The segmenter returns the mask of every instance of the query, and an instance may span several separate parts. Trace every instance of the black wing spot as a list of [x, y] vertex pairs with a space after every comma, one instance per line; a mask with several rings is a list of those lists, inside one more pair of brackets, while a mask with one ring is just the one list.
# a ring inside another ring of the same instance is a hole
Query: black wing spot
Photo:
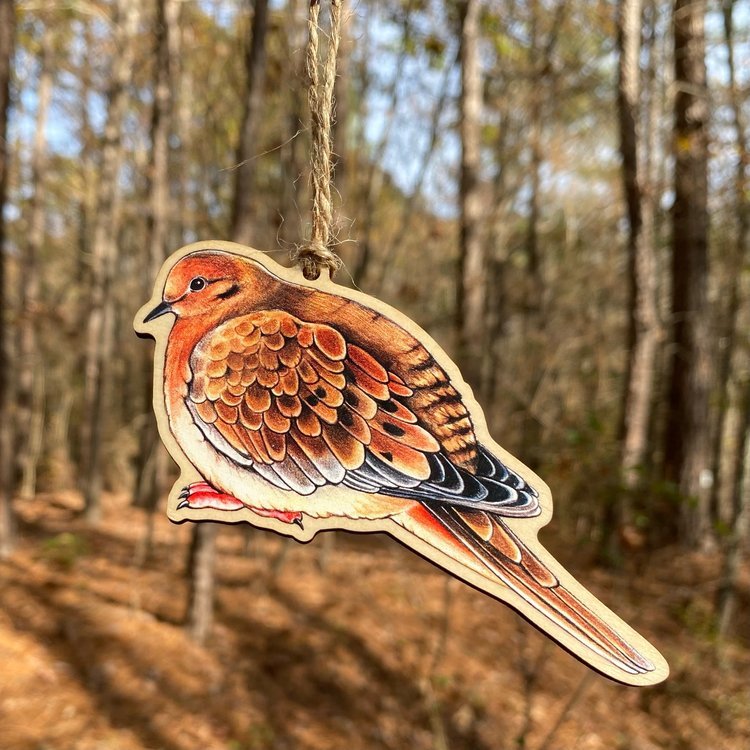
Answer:
[[326, 394], [326, 389], [321, 386], [318, 386], [315, 390], [315, 394], [320, 398], [325, 398]]
[[317, 396], [311, 394], [307, 396], [306, 395], [305, 399], [306, 403], [312, 407], [314, 407], [318, 404], [319, 400]]
[[383, 429], [389, 434], [396, 437], [400, 437], [405, 434], [405, 430], [391, 423], [385, 422], [383, 424]]
[[393, 456], [391, 452], [387, 451], [386, 451], [379, 454], [389, 462], [393, 462]]
[[345, 401], [350, 405], [354, 407], [358, 406], [360, 402], [359, 397], [354, 393], [348, 390], [344, 394]]
[[380, 408], [387, 412], [391, 413], [395, 413], [399, 407], [394, 401], [390, 400], [380, 404]]
[[349, 410], [342, 410], [339, 415], [339, 422], [346, 427], [351, 427], [354, 422], [353, 416]]

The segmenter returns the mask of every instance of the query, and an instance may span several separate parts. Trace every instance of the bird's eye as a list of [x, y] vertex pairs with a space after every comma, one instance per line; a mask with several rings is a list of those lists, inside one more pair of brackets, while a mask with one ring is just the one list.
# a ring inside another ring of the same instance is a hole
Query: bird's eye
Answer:
[[189, 289], [194, 292], [204, 289], [207, 284], [207, 280], [202, 277], [197, 277], [192, 279], [189, 285]]

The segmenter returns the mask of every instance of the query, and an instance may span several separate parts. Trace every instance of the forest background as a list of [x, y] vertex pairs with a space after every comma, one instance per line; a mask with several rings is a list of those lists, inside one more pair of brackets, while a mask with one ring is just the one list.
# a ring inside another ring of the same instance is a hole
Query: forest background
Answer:
[[303, 0], [0, 0], [0, 448], [0, 745], [4, 748], [514, 748], [742, 748], [750, 741], [750, 572], [747, 561], [750, 478], [750, 150], [750, 3], [708, 0], [359, 0], [346, 8], [336, 87], [336, 249], [346, 265], [336, 278], [401, 308], [434, 336], [461, 365], [499, 442], [546, 478], [555, 495], [555, 518], [541, 539], [580, 579], [663, 650], [673, 674], [663, 686], [642, 690], [612, 685], [551, 646], [516, 615], [384, 539], [330, 533], [306, 546], [243, 528], [169, 526], [162, 509], [176, 471], [157, 439], [151, 407], [151, 345], [133, 336], [134, 311], [150, 296], [156, 271], [169, 253], [193, 239], [231, 239], [269, 251], [282, 263], [309, 235], [309, 120], [304, 69], [307, 5]]

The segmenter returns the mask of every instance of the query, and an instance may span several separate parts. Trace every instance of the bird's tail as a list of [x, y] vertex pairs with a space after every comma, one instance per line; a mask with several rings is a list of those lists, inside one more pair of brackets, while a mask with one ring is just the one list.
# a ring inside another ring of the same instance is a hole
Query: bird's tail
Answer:
[[[425, 503], [402, 514], [399, 524], [487, 582], [483, 586], [474, 575], [467, 579], [490, 593], [505, 598], [497, 586], [499, 581], [529, 605], [517, 607], [540, 627], [590, 665], [624, 682], [642, 684], [659, 681], [665, 677], [655, 673], [656, 666], [589, 607], [562, 585], [558, 578], [513, 532], [500, 517], [483, 511], [471, 511], [434, 503]], [[660, 654], [646, 644], [660, 659]], [[539, 619], [537, 612], [547, 619]], [[550, 622], [558, 627], [548, 627]]]

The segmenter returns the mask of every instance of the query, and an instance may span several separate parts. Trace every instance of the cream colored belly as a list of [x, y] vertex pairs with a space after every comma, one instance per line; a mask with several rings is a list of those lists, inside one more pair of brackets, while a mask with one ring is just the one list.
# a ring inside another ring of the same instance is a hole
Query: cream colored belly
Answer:
[[169, 423], [174, 436], [189, 461], [212, 486], [238, 499], [251, 508], [285, 511], [299, 511], [309, 516], [318, 518], [341, 517], [356, 519], [381, 519], [395, 515], [413, 505], [414, 501], [367, 494], [339, 485], [322, 486], [310, 495], [301, 495], [294, 492], [277, 488], [251, 470], [240, 466], [217, 451], [206, 439], [194, 422], [187, 408], [181, 403], [168, 406]]

